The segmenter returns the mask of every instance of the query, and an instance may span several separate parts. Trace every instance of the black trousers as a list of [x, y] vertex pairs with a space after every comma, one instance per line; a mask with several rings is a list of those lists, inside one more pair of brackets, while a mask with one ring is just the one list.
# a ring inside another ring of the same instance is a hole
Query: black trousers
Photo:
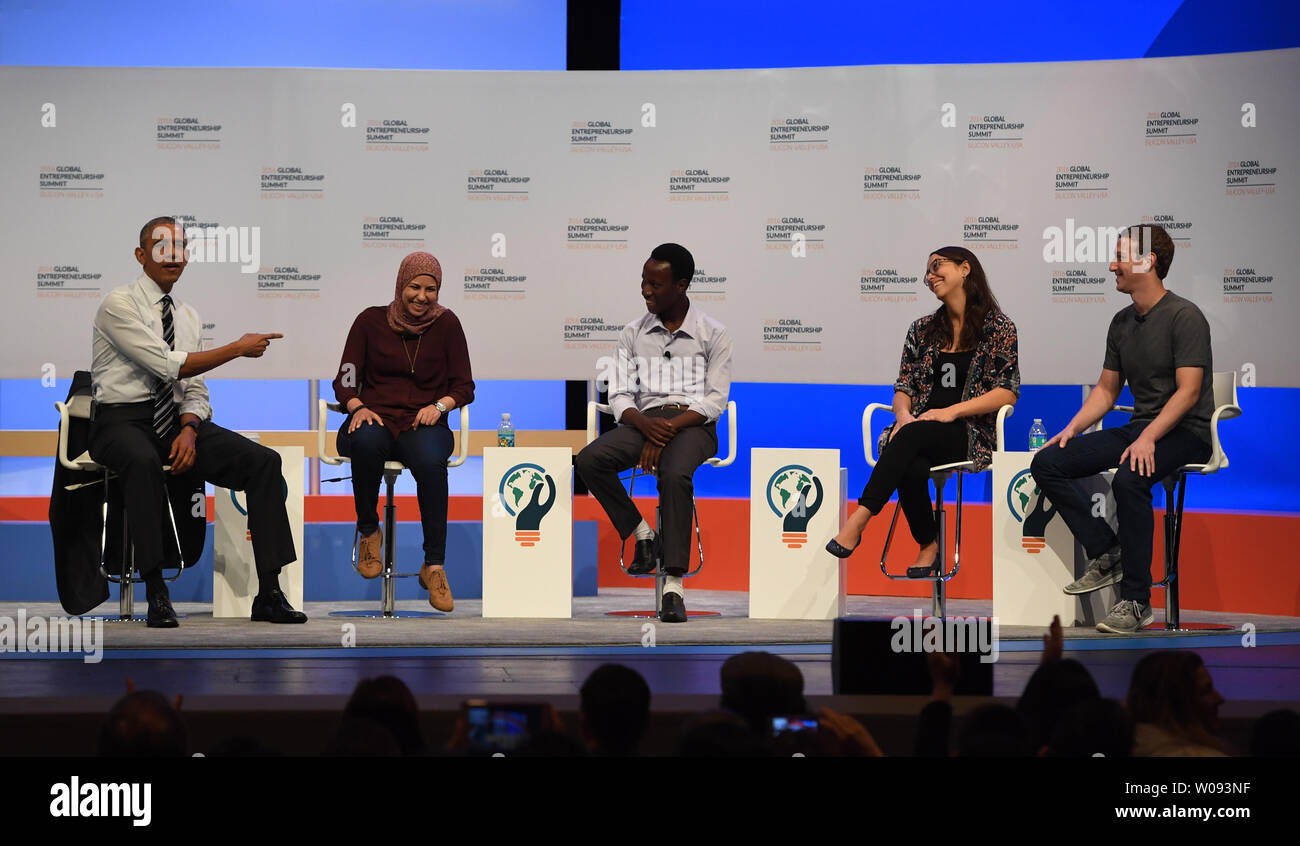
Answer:
[[153, 405], [147, 402], [97, 407], [91, 427], [90, 456], [120, 477], [137, 568], [146, 577], [162, 565], [164, 537], [171, 543], [171, 528], [159, 524], [164, 494], [169, 496], [176, 510], [200, 508], [204, 482], [246, 493], [250, 534], [259, 578], [276, 578], [281, 568], [297, 559], [284, 499], [284, 487], [279, 453], [206, 420], [198, 426], [195, 465], [185, 474], [164, 476], [160, 468], [166, 463], [171, 444], [161, 442], [152, 427]]
[[[657, 475], [661, 510], [664, 571], [671, 575], [683, 575], [689, 567], [693, 496], [693, 476], [696, 469], [718, 451], [715, 423], [681, 429], [661, 453]], [[611, 520], [620, 537], [626, 540], [643, 518], [617, 475], [637, 464], [646, 440], [638, 430], [629, 425], [620, 425], [584, 448], [575, 458], [575, 468]], [[675, 416], [678, 411], [666, 412], [653, 409], [644, 413], [651, 417]]]
[[348, 416], [340, 429], [336, 441], [339, 455], [351, 457], [353, 489], [358, 531], [368, 535], [380, 527], [377, 505], [384, 462], [393, 460], [402, 462], [416, 479], [418, 503], [424, 538], [424, 564], [444, 564], [446, 556], [447, 522], [449, 494], [448, 479], [448, 460], [454, 448], [454, 437], [447, 425], [422, 426], [404, 431], [395, 439], [385, 426], [371, 423], [361, 425], [352, 433], [346, 432], [352, 418]]
[[1127, 462], [1117, 470], [1111, 484], [1118, 519], [1118, 538], [1103, 518], [1093, 516], [1091, 501], [1074, 480], [1100, 473], [1117, 466], [1121, 455], [1142, 433], [1150, 421], [1138, 421], [1118, 428], [1083, 434], [1070, 439], [1063, 449], [1055, 445], [1037, 451], [1031, 463], [1031, 472], [1042, 493], [1055, 506], [1089, 558], [1094, 558], [1119, 545], [1123, 570], [1120, 599], [1150, 603], [1154, 524], [1152, 487], [1184, 464], [1205, 462], [1208, 458], [1212, 447], [1187, 429], [1175, 428], [1155, 443], [1154, 474], [1143, 476], [1131, 470]]
[[879, 514], [895, 490], [913, 538], [922, 547], [937, 539], [937, 527], [929, 494], [929, 467], [965, 460], [968, 452], [968, 436], [966, 424], [960, 420], [949, 423], [925, 420], [912, 422], [900, 428], [883, 450], [858, 502], [874, 515]]

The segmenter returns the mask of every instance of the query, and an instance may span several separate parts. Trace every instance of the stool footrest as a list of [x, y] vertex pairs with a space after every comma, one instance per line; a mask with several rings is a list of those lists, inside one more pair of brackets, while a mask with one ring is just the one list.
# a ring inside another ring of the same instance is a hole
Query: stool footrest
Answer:
[[387, 613], [378, 612], [373, 610], [347, 610], [329, 612], [329, 616], [377, 619], [391, 619], [437, 617], [447, 616], [440, 612], [413, 611], [397, 610]]
[[891, 580], [912, 581], [917, 582], [928, 581], [932, 582], [937, 581], [947, 581], [954, 577], [957, 571], [953, 570], [939, 576], [931, 576], [917, 577], [909, 576], [905, 574], [899, 575], [884, 573], [887, 578]]
[[[658, 619], [659, 615], [658, 612], [647, 610], [639, 610], [635, 611], [609, 611], [605, 612], [605, 616], [611, 616], [635, 618]], [[705, 610], [704, 611], [692, 610], [687, 610], [687, 617], [708, 616], [721, 616], [721, 612]]]

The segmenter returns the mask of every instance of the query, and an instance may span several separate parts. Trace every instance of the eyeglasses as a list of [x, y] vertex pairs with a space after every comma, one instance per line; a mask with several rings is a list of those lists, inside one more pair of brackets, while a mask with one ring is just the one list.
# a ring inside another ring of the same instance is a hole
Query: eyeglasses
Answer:
[[930, 275], [937, 275], [941, 264], [945, 262], [949, 262], [957, 264], [957, 260], [942, 257], [934, 260], [927, 266], [922, 279]]

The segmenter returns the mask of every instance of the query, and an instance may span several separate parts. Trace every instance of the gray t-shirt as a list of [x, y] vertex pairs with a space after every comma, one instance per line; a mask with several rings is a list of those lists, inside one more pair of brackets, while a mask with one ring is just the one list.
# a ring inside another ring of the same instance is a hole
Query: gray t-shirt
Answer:
[[1197, 366], [1204, 369], [1199, 399], [1176, 425], [1190, 430], [1208, 444], [1210, 440], [1209, 422], [1214, 409], [1212, 351], [1209, 325], [1199, 308], [1188, 300], [1169, 291], [1144, 315], [1139, 315], [1133, 304], [1117, 313], [1112, 319], [1107, 336], [1104, 369], [1120, 372], [1121, 385], [1127, 380], [1134, 397], [1133, 421], [1149, 421], [1155, 419], [1176, 390], [1176, 368]]

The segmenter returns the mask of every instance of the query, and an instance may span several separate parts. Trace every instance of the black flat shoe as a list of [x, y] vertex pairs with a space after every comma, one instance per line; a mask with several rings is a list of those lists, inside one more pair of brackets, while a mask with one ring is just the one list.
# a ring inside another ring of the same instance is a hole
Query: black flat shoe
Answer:
[[942, 575], [937, 557], [933, 565], [917, 567], [909, 567], [907, 570], [907, 577], [914, 579], [923, 579], [935, 577]]
[[633, 560], [626, 568], [627, 573], [631, 575], [649, 575], [654, 573], [656, 569], [655, 554], [655, 538], [651, 538], [636, 541]]
[[659, 616], [662, 623], [683, 623], [687, 621], [687, 615], [682, 596], [674, 592], [665, 592], [662, 598], [662, 607]]
[[832, 538], [826, 545], [825, 550], [839, 559], [847, 559], [856, 550], [857, 546], [851, 549], [844, 547]]
[[148, 628], [177, 628], [179, 625], [177, 617], [168, 596], [160, 596], [149, 600], [146, 622]]
[[256, 621], [286, 624], [306, 623], [307, 617], [305, 613], [292, 609], [284, 595], [279, 589], [275, 589], [264, 596], [260, 594], [253, 599], [251, 617], [252, 621]]

